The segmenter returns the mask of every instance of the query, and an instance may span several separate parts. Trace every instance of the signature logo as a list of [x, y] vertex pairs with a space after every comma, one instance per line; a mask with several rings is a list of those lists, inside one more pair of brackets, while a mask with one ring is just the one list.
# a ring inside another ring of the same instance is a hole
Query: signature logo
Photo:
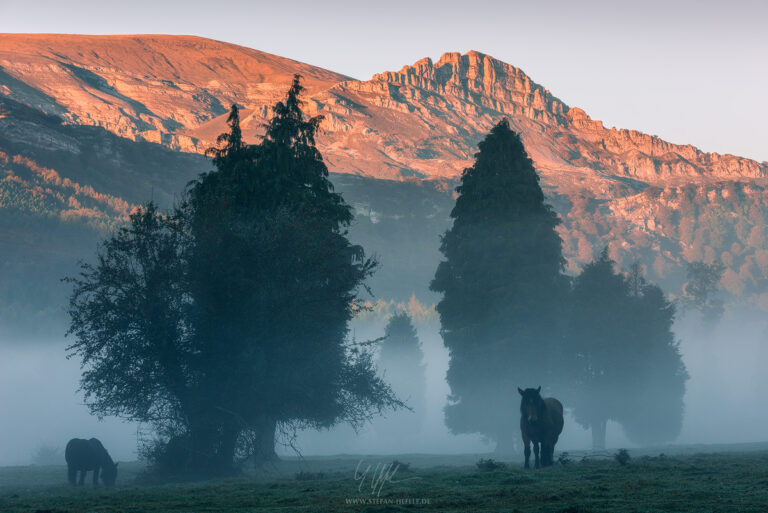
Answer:
[[[361, 471], [364, 464], [364, 460], [360, 460], [356, 468], [354, 477], [355, 481], [359, 481], [358, 490], [360, 493], [364, 493], [364, 489], [370, 489], [370, 494], [379, 497], [383, 488], [386, 483], [399, 483], [417, 479], [419, 477], [413, 477], [405, 479], [395, 480], [394, 477], [400, 468], [400, 463], [390, 463], [386, 464], [378, 463], [374, 467], [369, 464]], [[368, 484], [366, 488], [366, 481]]]

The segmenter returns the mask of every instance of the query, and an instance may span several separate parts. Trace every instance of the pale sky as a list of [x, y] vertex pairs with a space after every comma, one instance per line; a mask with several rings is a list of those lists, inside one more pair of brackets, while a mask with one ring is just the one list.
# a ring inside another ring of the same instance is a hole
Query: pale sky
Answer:
[[585, 0], [527, 1], [509, 0], [421, 1], [417, 0], [329, 1], [131, 0], [0, 0], [0, 32], [44, 32], [101, 34], [150, 33], [198, 35], [242, 45], [316, 65], [364, 80], [384, 70], [396, 70], [423, 57], [438, 58], [443, 52], [477, 50], [519, 67], [570, 106], [578, 106], [610, 127], [638, 129], [679, 144], [691, 143], [706, 151], [734, 154], [768, 162], [768, 0], [737, 0], [716, 2], [709, 0]]

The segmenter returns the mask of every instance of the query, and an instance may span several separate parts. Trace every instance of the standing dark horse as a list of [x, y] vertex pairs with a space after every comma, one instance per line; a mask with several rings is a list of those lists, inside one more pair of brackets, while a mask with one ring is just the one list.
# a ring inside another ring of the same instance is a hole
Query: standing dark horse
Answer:
[[[532, 442], [535, 456], [535, 468], [542, 466], [549, 466], [553, 464], [554, 447], [562, 431], [564, 425], [562, 404], [555, 398], [542, 398], [540, 394], [541, 386], [536, 389], [530, 388], [525, 390], [517, 389], [522, 397], [520, 409], [521, 413], [520, 426], [524, 445], [525, 463], [525, 468], [529, 468], [530, 442]], [[541, 460], [539, 456], [539, 443], [541, 447]]]
[[79, 485], [84, 485], [85, 474], [89, 471], [93, 471], [93, 485], [97, 487], [100, 470], [103, 483], [107, 486], [114, 486], [117, 475], [117, 466], [99, 440], [95, 438], [88, 440], [75, 438], [69, 441], [65, 450], [65, 457], [68, 467], [68, 479], [71, 485], [76, 485], [76, 473], [80, 471]]

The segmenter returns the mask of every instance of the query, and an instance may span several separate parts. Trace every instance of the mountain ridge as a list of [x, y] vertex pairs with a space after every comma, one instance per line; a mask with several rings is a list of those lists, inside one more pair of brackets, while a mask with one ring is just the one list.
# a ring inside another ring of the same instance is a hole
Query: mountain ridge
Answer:
[[[565, 103], [518, 68], [477, 51], [446, 53], [435, 61], [429, 58], [361, 80], [263, 52], [193, 36], [115, 36], [83, 38], [68, 35], [19, 42], [22, 37], [0, 35], [0, 254], [14, 255], [15, 263], [0, 265], [0, 300], [28, 287], [17, 279], [57, 267], [38, 256], [31, 260], [17, 246], [19, 240], [46, 241], [44, 230], [88, 231], [77, 240], [92, 241], [122, 223], [131, 208], [152, 198], [168, 207], [187, 182], [211, 166], [201, 155], [227, 127], [225, 122], [231, 102], [241, 106], [241, 123], [246, 140], [256, 142], [273, 105], [284, 97], [296, 71], [305, 76], [304, 112], [325, 117], [317, 142], [337, 187], [355, 210], [354, 239], [382, 257], [381, 279], [375, 285], [388, 299], [433, 298], [427, 287], [439, 256], [439, 236], [449, 225], [453, 191], [463, 169], [471, 165], [479, 142], [502, 116], [519, 132], [538, 170], [544, 192], [563, 221], [559, 228], [569, 273], [575, 273], [605, 246], [621, 268], [638, 259], [652, 279], [674, 294], [682, 290], [686, 262], [721, 260], [728, 266], [722, 284], [731, 296], [768, 308], [768, 163], [703, 151], [691, 145], [677, 145], [635, 130], [607, 128], [579, 108]], [[61, 269], [70, 269], [75, 255], [88, 256], [93, 248], [58, 237]], [[127, 45], [116, 49], [109, 45], [118, 39]], [[15, 292], [3, 293], [4, 279]]]
[[[156, 142], [181, 151], [203, 153], [225, 129], [226, 114], [231, 103], [242, 106], [244, 134], [254, 140], [295, 72], [303, 74], [308, 113], [327, 117], [318, 142], [333, 171], [400, 180], [408, 177], [457, 178], [471, 162], [476, 142], [502, 116], [508, 116], [523, 136], [537, 165], [544, 171], [595, 171], [654, 182], [685, 176], [689, 179], [729, 178], [766, 178], [768, 164], [728, 154], [707, 153], [691, 145], [674, 144], [636, 130], [607, 128], [576, 106], [571, 108], [516, 67], [477, 51], [444, 53], [437, 61], [425, 57], [396, 71], [377, 73], [369, 80], [361, 80], [246, 47], [194, 36], [140, 35], [111, 35], [105, 36], [0, 34], [0, 93], [28, 104], [36, 89], [40, 110], [62, 116], [67, 123], [97, 125], [126, 138]], [[406, 128], [396, 135], [393, 124]]]
[[[435, 64], [429, 59], [422, 59], [398, 72], [387, 72], [375, 75], [370, 81], [338, 84], [328, 91], [342, 90], [352, 97], [378, 91], [377, 105], [409, 115], [417, 111], [430, 122], [420, 135], [421, 140], [427, 139], [426, 130], [433, 130], [445, 120], [443, 132], [454, 136], [452, 142], [464, 140], [465, 144], [457, 152], [445, 147], [441, 153], [458, 157], [448, 164], [452, 169], [451, 175], [456, 177], [471, 160], [474, 144], [502, 115], [510, 118], [514, 128], [520, 131], [533, 159], [541, 170], [575, 170], [585, 168], [616, 175], [655, 181], [681, 176], [701, 178], [742, 176], [750, 179], [768, 177], [768, 166], [740, 157], [703, 152], [691, 145], [677, 145], [638, 131], [623, 129], [606, 129], [600, 121], [594, 121], [579, 107], [570, 107], [532, 80], [520, 69], [478, 52], [473, 51], [466, 54], [446, 53]], [[410, 158], [412, 167], [419, 168], [417, 155]], [[462, 114], [451, 120], [445, 118], [453, 112]]]

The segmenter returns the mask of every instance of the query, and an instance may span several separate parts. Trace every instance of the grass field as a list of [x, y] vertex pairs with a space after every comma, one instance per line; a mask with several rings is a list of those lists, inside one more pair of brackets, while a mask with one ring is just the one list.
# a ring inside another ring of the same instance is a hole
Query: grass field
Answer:
[[598, 512], [768, 512], [768, 450], [762, 449], [699, 453], [692, 449], [662, 456], [648, 452], [630, 452], [631, 460], [623, 466], [608, 456], [590, 456], [584, 461], [581, 453], [569, 455], [570, 462], [545, 469], [524, 471], [519, 461], [507, 462], [507, 469], [482, 471], [476, 466], [477, 456], [398, 456], [399, 461], [411, 464], [409, 470], [389, 468], [386, 475], [381, 469], [393, 459], [380, 456], [288, 459], [257, 473], [251, 472], [238, 478], [208, 482], [160, 485], [137, 485], [136, 478], [143, 468], [137, 463], [121, 463], [118, 485], [112, 489], [66, 486], [65, 466], [0, 467], [0, 510], [4, 513], [27, 512], [81, 512], [96, 513], [119, 512], [192, 512], [347, 511], [424, 511], [457, 512], [480, 511], [585, 513]]

